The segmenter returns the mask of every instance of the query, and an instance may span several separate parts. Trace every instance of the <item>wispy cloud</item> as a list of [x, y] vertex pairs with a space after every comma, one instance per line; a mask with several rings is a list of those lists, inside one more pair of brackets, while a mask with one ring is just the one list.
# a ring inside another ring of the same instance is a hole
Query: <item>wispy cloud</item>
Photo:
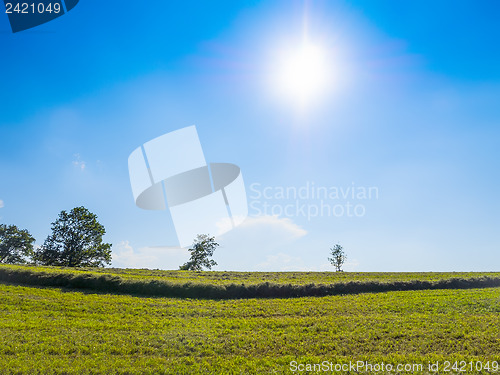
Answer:
[[293, 256], [283, 253], [279, 253], [274, 255], [268, 255], [265, 261], [256, 265], [261, 269], [268, 271], [310, 271], [310, 269], [305, 266], [302, 258]]
[[189, 253], [186, 249], [177, 247], [148, 247], [140, 248], [136, 250], [130, 245], [129, 241], [122, 241], [113, 247], [112, 260], [112, 267], [129, 268], [171, 269], [176, 269], [189, 259]]
[[243, 223], [230, 232], [221, 236], [218, 238], [225, 247], [233, 247], [238, 248], [250, 246], [256, 248], [270, 250], [278, 248], [297, 239], [306, 235], [308, 232], [296, 224], [289, 218], [280, 218], [276, 216], [260, 216], [256, 217], [247, 217]]
[[[273, 270], [306, 270], [304, 263], [299, 257], [287, 255], [282, 249], [291, 243], [307, 234], [305, 230], [288, 218], [279, 218], [275, 216], [262, 216], [260, 217], [249, 217], [237, 228], [217, 238], [221, 246], [215, 252], [213, 257], [220, 265], [213, 269], [248, 270], [262, 268]], [[113, 267], [129, 268], [176, 269], [188, 260], [190, 255], [187, 249], [176, 247], [144, 247], [136, 249], [127, 241], [122, 241], [113, 246], [112, 263]]]
[[353, 260], [348, 260], [344, 263], [343, 268], [344, 269], [347, 271], [354, 271], [358, 268], [359, 264], [358, 260], [356, 259], [351, 259]]
[[[259, 269], [270, 271], [297, 271], [320, 272], [329, 271], [333, 272], [335, 269], [331, 264], [326, 262], [315, 266], [308, 265], [301, 257], [294, 256], [281, 252], [279, 253], [267, 256], [265, 261], [257, 265]], [[355, 258], [351, 261], [346, 261], [341, 269], [352, 272], [358, 269], [359, 263]]]
[[[249, 217], [239, 226], [233, 230], [217, 238], [222, 247], [218, 252], [221, 256], [220, 268], [239, 270], [253, 270], [262, 269], [261, 265], [267, 262], [270, 269], [282, 269], [284, 260], [286, 269], [296, 269], [303, 268], [303, 263], [299, 258], [293, 257], [285, 259], [286, 248], [295, 241], [306, 235], [307, 231], [296, 224], [289, 218], [280, 218], [276, 216], [260, 216], [256, 217]], [[276, 254], [284, 253], [275, 259], [270, 257], [277, 256]], [[271, 263], [281, 262], [279, 266]]]
[[4, 206], [4, 201], [0, 199], [0, 208], [3, 208]]
[[236, 230], [243, 232], [247, 232], [249, 234], [254, 235], [256, 231], [260, 232], [259, 234], [268, 237], [270, 234], [275, 239], [280, 241], [297, 239], [307, 234], [307, 231], [296, 224], [289, 218], [280, 218], [276, 216], [265, 215], [267, 216], [248, 217]]
[[80, 154], [76, 153], [78, 154], [74, 154], [75, 160], [72, 161], [73, 165], [82, 171], [84, 171], [86, 167], [86, 162], [82, 160]]

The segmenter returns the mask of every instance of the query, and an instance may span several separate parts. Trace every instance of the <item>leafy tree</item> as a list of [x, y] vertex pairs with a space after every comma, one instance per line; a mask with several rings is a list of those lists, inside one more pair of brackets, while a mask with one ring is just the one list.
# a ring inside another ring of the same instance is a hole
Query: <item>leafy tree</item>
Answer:
[[105, 228], [97, 220], [97, 216], [83, 206], [74, 208], [69, 213], [62, 211], [56, 221], [52, 223], [52, 234], [48, 236], [43, 245], [35, 254], [35, 261], [43, 265], [48, 265], [72, 267], [101, 267], [111, 262], [111, 244], [103, 243], [102, 237], [105, 233]]
[[193, 248], [189, 249], [191, 255], [190, 260], [183, 265], [178, 268], [181, 270], [185, 270], [202, 271], [203, 267], [205, 267], [210, 270], [212, 267], [218, 265], [215, 261], [209, 258], [213, 255], [215, 250], [219, 245], [215, 240], [215, 238], [204, 234], [200, 234], [194, 241]]
[[13, 225], [8, 226], [4, 224], [0, 224], [0, 263], [26, 263], [26, 258], [32, 256], [33, 252], [33, 244], [35, 240], [27, 230], [20, 230], [17, 226]]
[[336, 244], [333, 248], [329, 249], [331, 250], [331, 258], [329, 257], [328, 259], [333, 266], [335, 267], [337, 272], [343, 271], [341, 270], [342, 266], [346, 260], [346, 256], [342, 246], [340, 244]]

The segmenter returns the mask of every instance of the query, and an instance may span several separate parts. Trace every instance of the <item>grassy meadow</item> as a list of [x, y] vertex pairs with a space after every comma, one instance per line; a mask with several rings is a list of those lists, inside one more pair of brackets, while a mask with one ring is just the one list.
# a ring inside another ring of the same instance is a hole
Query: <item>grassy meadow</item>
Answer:
[[[365, 361], [372, 364], [391, 364], [424, 365], [391, 373], [494, 373], [495, 361], [500, 361], [500, 288], [435, 289], [335, 295], [321, 297], [208, 299], [200, 298], [170, 298], [63, 287], [29, 285], [2, 280], [0, 288], [0, 374], [269, 374], [318, 373], [313, 371], [299, 371], [298, 364], [317, 364], [326, 361], [332, 364], [347, 364], [351, 361]], [[262, 273], [204, 272], [101, 269], [73, 270], [45, 267], [1, 266], [0, 270], [10, 270], [57, 274], [105, 274], [124, 279], [164, 280], [181, 286], [205, 284], [260, 284], [264, 282], [279, 284], [330, 284], [355, 281], [366, 281], [388, 283], [396, 281], [432, 281], [486, 277], [495, 278], [500, 274], [454, 273]], [[428, 363], [439, 363], [439, 372], [428, 371]], [[348, 369], [328, 373], [357, 373]], [[359, 373], [389, 373], [385, 371], [359, 371]], [[445, 360], [450, 362], [447, 372]]]

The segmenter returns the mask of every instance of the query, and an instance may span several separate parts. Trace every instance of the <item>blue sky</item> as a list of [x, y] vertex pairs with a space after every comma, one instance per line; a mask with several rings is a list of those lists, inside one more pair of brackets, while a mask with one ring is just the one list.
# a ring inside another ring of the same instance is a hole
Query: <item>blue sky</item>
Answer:
[[[126, 162], [132, 150], [157, 136], [195, 124], [208, 162], [231, 162], [241, 167], [250, 206], [250, 216], [244, 224], [219, 238], [221, 246], [215, 254], [219, 270], [330, 270], [327, 259], [329, 248], [339, 241], [348, 255], [346, 271], [496, 271], [500, 262], [499, 191], [500, 91], [499, 4], [495, 1], [432, 2], [290, 1], [149, 2], [146, 6], [118, 6], [114, 3], [82, 0], [71, 12], [49, 23], [12, 35], [6, 15], [0, 15], [1, 78], [0, 103], [0, 221], [30, 230], [41, 246], [59, 212], [83, 205], [95, 212], [108, 231], [105, 239], [113, 245], [114, 266], [175, 269], [189, 257], [187, 251], [175, 248], [176, 235], [167, 212], [143, 211], [134, 205]], [[306, 25], [308, 38], [329, 54], [327, 64], [333, 76], [323, 93], [304, 111], [274, 87], [279, 52], [300, 45]], [[370, 199], [331, 199], [326, 204], [361, 205], [364, 215], [304, 217], [300, 212], [275, 216], [260, 209], [266, 204], [278, 211], [289, 204], [319, 207], [318, 199], [259, 198], [259, 192], [308, 186], [327, 188], [376, 187], [378, 194]]]

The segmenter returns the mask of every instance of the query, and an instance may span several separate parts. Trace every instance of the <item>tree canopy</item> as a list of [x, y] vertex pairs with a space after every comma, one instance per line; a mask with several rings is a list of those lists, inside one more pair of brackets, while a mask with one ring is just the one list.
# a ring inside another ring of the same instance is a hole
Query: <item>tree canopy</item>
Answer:
[[342, 266], [346, 260], [346, 256], [342, 246], [339, 244], [335, 244], [334, 247], [330, 249], [331, 253], [331, 258], [329, 257], [328, 259], [333, 266], [335, 267], [337, 272], [343, 271], [342, 270]]
[[34, 258], [37, 264], [48, 265], [72, 267], [101, 267], [111, 262], [111, 244], [104, 243], [102, 237], [106, 232], [104, 226], [98, 222], [97, 216], [83, 206], [74, 208], [70, 212], [62, 211], [56, 221], [52, 223], [52, 234], [48, 236], [43, 245], [35, 254]]
[[214, 260], [209, 258], [213, 255], [215, 250], [219, 245], [215, 240], [215, 238], [204, 234], [200, 234], [194, 241], [193, 248], [189, 249], [191, 255], [190, 260], [183, 265], [178, 268], [181, 270], [187, 270], [202, 271], [204, 266], [205, 267], [210, 270], [214, 266], [218, 264]]
[[33, 253], [33, 244], [35, 240], [27, 230], [20, 230], [16, 225], [10, 225], [0, 224], [0, 263], [26, 263], [27, 258], [31, 257]]

